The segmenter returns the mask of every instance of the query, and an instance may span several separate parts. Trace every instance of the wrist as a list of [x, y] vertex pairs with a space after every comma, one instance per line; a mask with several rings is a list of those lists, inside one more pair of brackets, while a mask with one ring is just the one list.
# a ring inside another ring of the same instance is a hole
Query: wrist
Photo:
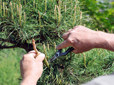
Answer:
[[26, 77], [28, 78], [23, 78], [22, 83], [21, 81], [21, 85], [36, 85], [37, 84], [37, 80], [36, 80], [32, 78]]
[[97, 38], [95, 44], [95, 48], [102, 48], [106, 49], [108, 46], [108, 41], [106, 39], [106, 33], [99, 31], [97, 31], [97, 37], [96, 35]]

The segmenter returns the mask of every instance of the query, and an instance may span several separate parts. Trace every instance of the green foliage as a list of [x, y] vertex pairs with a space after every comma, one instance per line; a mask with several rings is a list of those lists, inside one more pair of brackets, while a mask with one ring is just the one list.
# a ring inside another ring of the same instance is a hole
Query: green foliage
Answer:
[[0, 50], [0, 77], [1, 75], [0, 80], [0, 85], [18, 85], [20, 82], [19, 78], [20, 79], [21, 78], [20, 75], [20, 67], [19, 63], [20, 65], [20, 60], [22, 57], [22, 55], [26, 52], [24, 50], [20, 49], [13, 49], [7, 50], [3, 49], [5, 50]]
[[84, 2], [82, 4], [82, 8], [84, 12], [85, 10], [90, 17], [91, 17], [92, 21], [93, 24], [91, 24], [91, 28], [102, 30], [109, 31], [114, 31], [114, 3], [113, 5], [114, 2], [110, 2], [107, 0], [103, 1], [105, 0], [102, 1], [98, 0], [88, 0], [82, 1], [84, 0], [78, 0]]
[[75, 0], [69, 0], [71, 1], [65, 0], [64, 1], [58, 0], [28, 0], [30, 1], [22, 0], [9, 0], [12, 2], [8, 2], [7, 0], [0, 3], [1, 6], [0, 7], [1, 12], [0, 13], [0, 38], [3, 38], [9, 40], [9, 41], [18, 43], [25, 42], [30, 42], [28, 41], [32, 39], [30, 38], [35, 38], [40, 41], [44, 41], [51, 37], [51, 39], [56, 38], [60, 36], [60, 34], [76, 25], [78, 25], [84, 23], [79, 21], [83, 20], [84, 19], [80, 19], [80, 11], [79, 2]]

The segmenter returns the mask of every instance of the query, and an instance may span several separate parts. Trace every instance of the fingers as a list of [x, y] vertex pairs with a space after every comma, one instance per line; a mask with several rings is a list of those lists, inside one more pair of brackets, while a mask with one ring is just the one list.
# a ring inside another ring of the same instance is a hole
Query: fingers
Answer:
[[61, 44], [56, 47], [57, 49], [61, 49], [71, 46], [70, 42], [69, 44], [67, 40], [65, 40], [65, 41], [61, 43]]
[[35, 53], [35, 51], [33, 50], [31, 51], [27, 52], [29, 53]]
[[62, 38], [65, 40], [69, 37], [69, 35], [72, 30], [71, 28], [69, 31], [63, 34]]
[[[30, 51], [22, 57], [24, 58], [22, 59], [31, 59], [32, 58], [33, 60], [35, 55], [36, 57], [36, 53], [33, 49], [32, 51]], [[38, 52], [39, 54], [41, 53], [39, 52]]]
[[39, 55], [35, 58], [33, 57], [37, 55], [36, 54], [34, 50], [32, 51], [31, 51], [24, 55], [22, 61], [25, 60], [34, 60], [42, 62], [44, 60], [45, 56], [43, 53], [39, 52]]
[[66, 32], [68, 33], [64, 33], [62, 37], [65, 41], [68, 37], [70, 33], [71, 32]]
[[42, 62], [44, 60], [45, 56], [45, 54], [41, 53], [36, 57], [36, 59], [37, 61]]
[[78, 52], [78, 50], [73, 50], [73, 51], [76, 55]]
[[85, 52], [86, 51], [76, 49], [72, 51], [76, 54], [77, 54]]
[[33, 59], [36, 54], [35, 52], [30, 52], [26, 54], [23, 56], [23, 60], [24, 59], [32, 58]]
[[[31, 51], [29, 51], [28, 54], [31, 53], [35, 53], [35, 54], [37, 53], [33, 50]], [[42, 52], [37, 52], [40, 53]]]

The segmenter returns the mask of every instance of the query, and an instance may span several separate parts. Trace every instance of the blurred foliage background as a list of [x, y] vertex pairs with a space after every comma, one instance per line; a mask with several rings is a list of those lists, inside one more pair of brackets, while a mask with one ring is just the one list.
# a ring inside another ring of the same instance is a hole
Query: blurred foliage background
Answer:
[[[99, 30], [112, 33], [114, 32], [114, 2], [110, 0], [76, 0], [0, 0], [0, 76], [1, 74], [0, 81], [0, 85], [18, 85], [21, 81], [19, 62], [23, 55], [27, 52], [33, 49], [32, 45], [31, 40], [33, 37], [36, 41], [38, 50], [46, 54], [47, 61], [56, 51], [56, 45], [62, 42], [63, 40], [61, 37], [63, 33], [77, 25], [82, 25], [94, 30]], [[44, 71], [42, 77], [38, 80], [38, 85], [80, 85], [80, 84], [88, 81], [98, 76], [103, 75], [109, 74], [113, 72], [114, 72], [114, 53], [112, 52], [100, 49], [94, 49], [90, 51], [82, 54], [69, 54], [65, 57], [61, 57], [54, 62], [49, 64], [51, 65], [50, 69], [48, 69], [44, 64]], [[66, 50], [65, 48], [64, 51]]]
[[112, 0], [84, 0], [86, 1], [82, 0], [79, 0], [81, 3], [82, 1], [81, 6], [82, 8], [81, 9], [88, 14], [86, 15], [88, 16], [92, 19], [92, 23], [91, 28], [102, 30], [106, 31], [107, 32], [114, 31], [114, 1]]

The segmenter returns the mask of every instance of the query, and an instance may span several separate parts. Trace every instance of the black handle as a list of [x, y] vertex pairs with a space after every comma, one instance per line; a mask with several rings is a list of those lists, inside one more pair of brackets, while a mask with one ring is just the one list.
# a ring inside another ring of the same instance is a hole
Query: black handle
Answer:
[[66, 55], [74, 50], [74, 49], [75, 48], [72, 47], [68, 48], [65, 52], [61, 53], [61, 57], [62, 56]]

